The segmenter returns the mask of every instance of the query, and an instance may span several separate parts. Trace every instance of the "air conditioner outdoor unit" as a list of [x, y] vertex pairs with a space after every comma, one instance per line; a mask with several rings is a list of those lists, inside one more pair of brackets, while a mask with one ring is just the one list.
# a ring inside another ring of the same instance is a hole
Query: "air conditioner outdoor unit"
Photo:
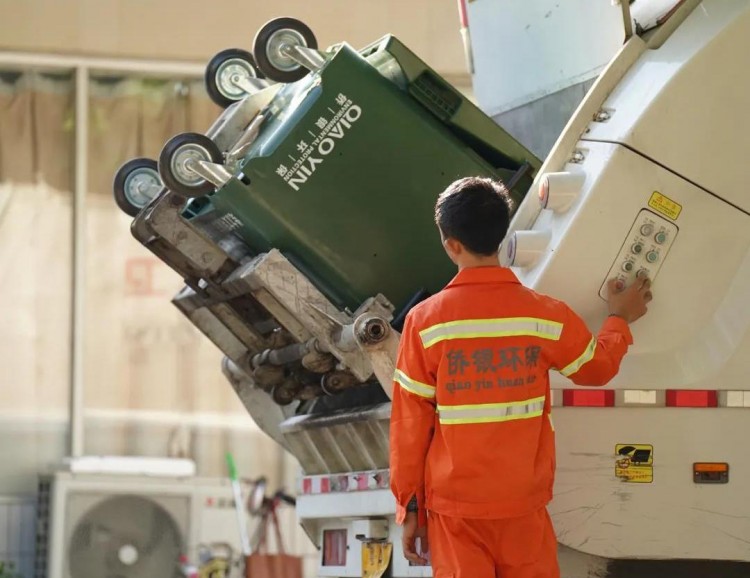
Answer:
[[[169, 475], [166, 459], [138, 468], [120, 467], [125, 462], [118, 460], [100, 467], [90, 462], [40, 477], [39, 487], [35, 578], [175, 578], [181, 576], [180, 560], [183, 555], [196, 567], [202, 562], [215, 568], [213, 576], [240, 576], [242, 553], [237, 517], [230, 480], [193, 477], [184, 467], [186, 460], [176, 460], [178, 475]], [[247, 496], [248, 488], [243, 486], [243, 495]]]

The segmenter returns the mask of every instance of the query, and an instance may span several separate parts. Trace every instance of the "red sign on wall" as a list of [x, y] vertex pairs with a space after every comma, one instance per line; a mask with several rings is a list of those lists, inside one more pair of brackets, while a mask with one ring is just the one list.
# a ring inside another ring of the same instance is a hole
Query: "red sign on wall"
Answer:
[[125, 264], [125, 293], [129, 296], [152, 296], [160, 293], [155, 286], [155, 278], [154, 269], [160, 263], [155, 259], [146, 257], [128, 258]]

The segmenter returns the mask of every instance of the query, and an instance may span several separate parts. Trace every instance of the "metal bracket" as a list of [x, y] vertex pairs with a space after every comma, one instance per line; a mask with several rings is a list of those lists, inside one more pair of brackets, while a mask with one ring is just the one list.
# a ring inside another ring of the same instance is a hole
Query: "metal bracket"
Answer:
[[285, 45], [282, 49], [283, 54], [309, 70], [315, 72], [321, 69], [326, 64], [326, 54], [320, 51], [299, 45]]
[[193, 159], [188, 159], [185, 164], [188, 169], [207, 181], [211, 183], [218, 188], [222, 188], [232, 178], [232, 174], [222, 165], [215, 163]]
[[633, 23], [630, 10], [630, 0], [620, 0], [620, 5], [621, 5], [623, 21], [625, 36], [625, 41], [629, 40], [633, 35]]
[[131, 227], [132, 234], [140, 242], [186, 279], [201, 278], [210, 279], [228, 267], [231, 260], [228, 255], [211, 240], [196, 230], [180, 216], [185, 200], [177, 195], [167, 191], [137, 216]]
[[[373, 368], [368, 355], [363, 355], [354, 336], [354, 319], [339, 310], [297, 269], [277, 250], [273, 249], [237, 270], [225, 284], [228, 291], [235, 285], [238, 291], [249, 292], [299, 341], [306, 341], [314, 337], [361, 382], [367, 381], [373, 374]], [[349, 340], [347, 334], [353, 336]]]
[[224, 111], [205, 133], [211, 139], [223, 153], [237, 147], [236, 144], [253, 119], [273, 100], [282, 85], [274, 84], [233, 104]]
[[259, 93], [273, 84], [266, 80], [249, 77], [238, 74], [233, 74], [230, 82], [239, 88], [249, 95], [253, 95]]
[[259, 134], [261, 126], [265, 120], [265, 116], [259, 113], [253, 120], [235, 144], [232, 149], [227, 155], [227, 163], [233, 163], [246, 154]]

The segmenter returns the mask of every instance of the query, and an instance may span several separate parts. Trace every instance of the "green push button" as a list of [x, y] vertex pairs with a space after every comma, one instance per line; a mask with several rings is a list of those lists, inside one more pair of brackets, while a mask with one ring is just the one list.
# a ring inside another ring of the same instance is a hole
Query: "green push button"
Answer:
[[668, 237], [666, 232], [665, 231], [661, 231], [655, 235], [655, 240], [657, 244], [664, 244], [667, 240]]
[[646, 256], [646, 260], [650, 263], [654, 263], [658, 260], [659, 256], [657, 252], [653, 251], [649, 251]]

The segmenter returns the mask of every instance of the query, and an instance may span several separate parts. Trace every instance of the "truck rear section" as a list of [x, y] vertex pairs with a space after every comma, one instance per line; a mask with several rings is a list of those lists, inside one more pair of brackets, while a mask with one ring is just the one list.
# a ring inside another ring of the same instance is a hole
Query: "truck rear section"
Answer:
[[[645, 273], [653, 280], [655, 298], [646, 317], [633, 326], [634, 343], [618, 375], [606, 389], [593, 390], [573, 387], [558, 375], [553, 380], [553, 412], [558, 438], [558, 476], [552, 512], [560, 544], [601, 558], [749, 561], [750, 517], [742, 491], [750, 464], [740, 439], [746, 438], [750, 393], [747, 386], [750, 318], [744, 303], [750, 287], [750, 202], [742, 187], [748, 122], [733, 103], [743, 101], [750, 87], [750, 77], [743, 63], [750, 21], [747, 2], [684, 2], [668, 21], [644, 35], [631, 37], [601, 75], [561, 135], [515, 218], [501, 251], [501, 261], [515, 268], [524, 284], [568, 302], [595, 329], [607, 314], [602, 288], [609, 277], [617, 277], [626, 285]], [[702, 571], [699, 563], [683, 565], [679, 576]]]
[[[558, 477], [552, 510], [567, 576], [619, 575], [624, 560], [686, 560], [680, 576], [696, 575], [700, 560], [724, 561], [747, 573], [750, 513], [742, 490], [750, 468], [743, 442], [748, 433], [750, 313], [744, 302], [750, 291], [750, 201], [743, 188], [749, 117], [742, 107], [750, 95], [750, 73], [743, 62], [750, 46], [750, 4], [740, 0], [685, 1], [668, 19], [642, 36], [632, 36], [598, 78], [543, 164], [391, 36], [359, 51], [343, 44], [319, 51], [308, 30], [289, 18], [271, 23], [256, 37], [255, 58], [266, 79], [243, 57], [212, 63], [208, 80], [227, 109], [205, 135], [178, 135], [165, 146], [148, 198], [132, 205], [134, 237], [185, 278], [186, 286], [172, 301], [226, 355], [222, 370], [258, 426], [298, 459], [303, 471], [297, 506], [301, 523], [321, 552], [319, 576], [357, 576], [389, 567], [390, 576], [430, 576], [430, 567], [410, 566], [401, 555], [388, 476], [388, 434], [393, 367], [403, 318], [412, 306], [441, 288], [453, 275], [430, 219], [436, 194], [456, 178], [476, 173], [504, 179], [519, 205], [499, 256], [527, 286], [568, 302], [595, 331], [607, 314], [601, 287], [613, 275], [626, 284], [645, 271], [654, 281], [655, 298], [648, 316], [633, 326], [635, 343], [614, 383], [603, 389], [576, 388], [561, 377], [554, 378], [552, 400], [558, 450]], [[132, 164], [117, 182], [135, 184]]]

